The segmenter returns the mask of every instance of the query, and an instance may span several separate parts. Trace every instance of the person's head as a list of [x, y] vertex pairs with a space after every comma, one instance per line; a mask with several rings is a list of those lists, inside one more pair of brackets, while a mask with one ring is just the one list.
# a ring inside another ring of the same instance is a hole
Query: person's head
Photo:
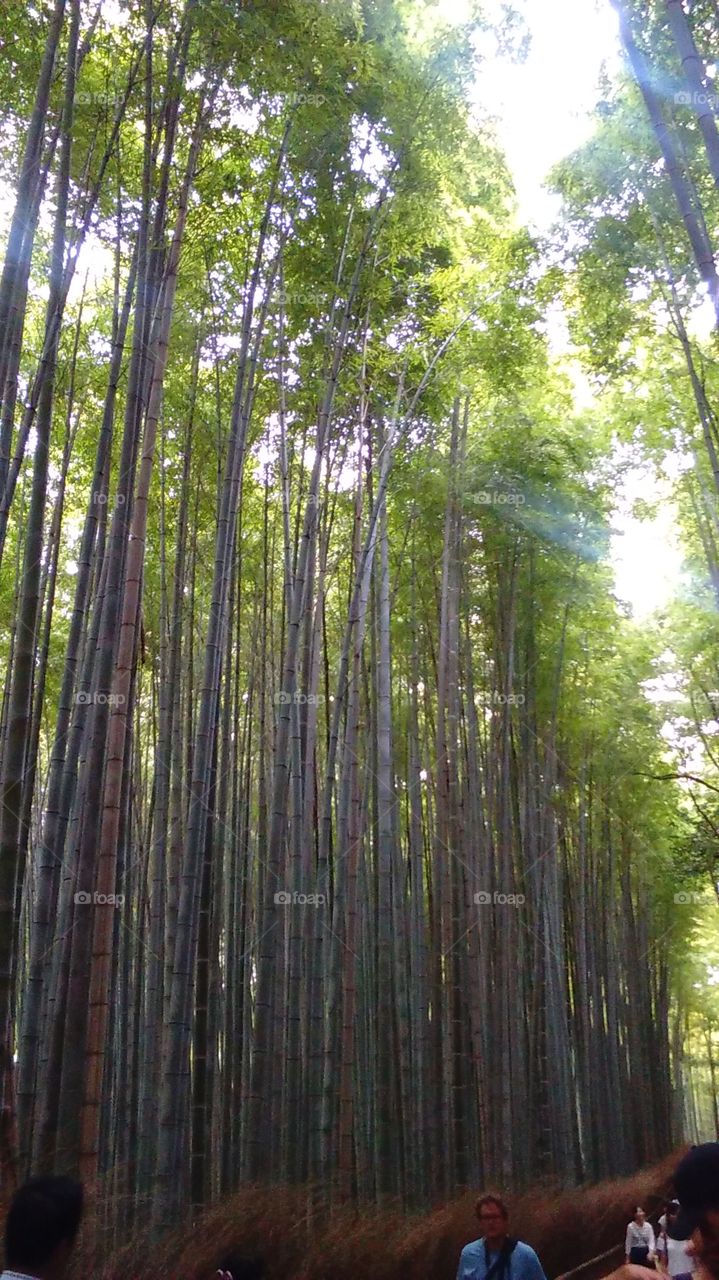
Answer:
[[253, 1256], [254, 1257], [244, 1256], [236, 1253], [231, 1255], [227, 1255], [219, 1265], [216, 1274], [218, 1280], [264, 1280], [265, 1272], [264, 1258]]
[[508, 1211], [506, 1205], [499, 1197], [489, 1194], [481, 1197], [477, 1200], [475, 1208], [481, 1231], [482, 1236], [490, 1246], [499, 1245], [508, 1235]]
[[642, 1207], [636, 1206], [633, 1210], [633, 1219], [639, 1226], [643, 1225], [646, 1220], [646, 1215], [644, 1210]]
[[679, 1239], [691, 1239], [694, 1252], [705, 1274], [719, 1280], [719, 1142], [709, 1142], [694, 1147], [682, 1158], [674, 1176], [674, 1187], [680, 1207], [672, 1226], [672, 1234]]
[[79, 1228], [83, 1209], [83, 1185], [71, 1178], [47, 1176], [33, 1178], [18, 1189], [12, 1197], [5, 1225], [5, 1256], [7, 1269], [27, 1272], [44, 1280], [59, 1280], [65, 1273]]
[[675, 1199], [667, 1202], [664, 1210], [667, 1226], [673, 1225], [680, 1210], [680, 1205], [678, 1200]]

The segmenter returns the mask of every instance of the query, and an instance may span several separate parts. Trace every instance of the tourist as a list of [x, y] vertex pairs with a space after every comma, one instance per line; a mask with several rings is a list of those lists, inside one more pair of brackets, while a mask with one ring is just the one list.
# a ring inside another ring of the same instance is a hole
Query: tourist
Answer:
[[461, 1253], [456, 1280], [546, 1280], [539, 1258], [533, 1249], [527, 1244], [509, 1237], [509, 1219], [507, 1207], [501, 1199], [493, 1195], [484, 1195], [478, 1199], [475, 1209], [481, 1232], [480, 1238], [466, 1245]]
[[627, 1264], [637, 1265], [649, 1268], [649, 1264], [653, 1264], [655, 1257], [655, 1240], [653, 1228], [647, 1219], [644, 1210], [640, 1207], [636, 1207], [632, 1218], [627, 1227], [625, 1242], [625, 1260]]
[[11, 1199], [5, 1226], [5, 1270], [1, 1273], [0, 1280], [61, 1280], [66, 1275], [79, 1228], [83, 1209], [83, 1189], [81, 1184], [70, 1178], [49, 1176], [33, 1178], [18, 1189]]
[[668, 1205], [665, 1216], [665, 1228], [660, 1231], [656, 1244], [657, 1255], [663, 1269], [672, 1280], [691, 1280], [694, 1268], [693, 1244], [687, 1239], [678, 1238], [676, 1225], [680, 1207], [679, 1200], [673, 1200]]

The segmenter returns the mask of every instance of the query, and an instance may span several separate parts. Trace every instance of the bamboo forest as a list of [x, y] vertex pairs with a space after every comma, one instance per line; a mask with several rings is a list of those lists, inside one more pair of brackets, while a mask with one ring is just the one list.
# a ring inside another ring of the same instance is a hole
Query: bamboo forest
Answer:
[[[632, 1175], [687, 1143], [718, 1136], [719, 1115], [719, 8], [714, 0], [574, 0], [424, 0], [0, 0], [0, 1052], [0, 1198], [32, 1174], [66, 1174], [98, 1189], [115, 1241], [138, 1229], [158, 1238], [245, 1185], [309, 1189], [317, 1212], [359, 1202], [420, 1213], [468, 1188], [572, 1187]], [[554, 137], [524, 78], [538, 66], [568, 122], [566, 140]]]

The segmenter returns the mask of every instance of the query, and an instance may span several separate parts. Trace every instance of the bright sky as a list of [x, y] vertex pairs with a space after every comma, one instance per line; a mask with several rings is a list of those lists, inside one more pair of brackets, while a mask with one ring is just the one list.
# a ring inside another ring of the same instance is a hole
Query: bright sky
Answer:
[[[498, 132], [513, 173], [522, 221], [546, 229], [559, 209], [559, 202], [541, 187], [550, 168], [589, 137], [594, 126], [590, 115], [597, 101], [597, 83], [604, 64], [611, 76], [622, 67], [616, 18], [608, 0], [513, 0], [513, 4], [524, 17], [532, 36], [527, 61], [517, 64], [497, 56], [490, 40], [479, 48], [488, 55], [477, 90], [478, 99], [497, 117]], [[442, 0], [446, 14], [460, 15], [465, 0]], [[490, 0], [486, 6], [490, 13], [502, 10], [501, 0]]]
[[[518, 64], [497, 56], [493, 39], [489, 38], [478, 46], [487, 59], [476, 92], [477, 100], [496, 117], [497, 132], [513, 175], [521, 220], [540, 231], [547, 230], [559, 211], [559, 200], [543, 188], [543, 182], [553, 165], [584, 142], [595, 128], [591, 114], [599, 96], [598, 85], [603, 69], [613, 78], [623, 66], [616, 16], [608, 0], [513, 0], [514, 5], [524, 16], [533, 37], [526, 62]], [[681, 556], [676, 545], [673, 508], [666, 498], [668, 484], [659, 483], [644, 469], [629, 475], [617, 497], [611, 555], [615, 572], [617, 596], [629, 603], [635, 616], [641, 618], [667, 602], [680, 584]], [[438, 0], [444, 16], [458, 22], [469, 17], [466, 0]], [[631, 513], [636, 497], [659, 504], [654, 518], [638, 520]], [[586, 404], [592, 395], [588, 384], [576, 367], [573, 372], [579, 402]], [[488, 0], [486, 8], [492, 14], [501, 10], [501, 0]], [[555, 333], [557, 350], [565, 350], [560, 322]]]

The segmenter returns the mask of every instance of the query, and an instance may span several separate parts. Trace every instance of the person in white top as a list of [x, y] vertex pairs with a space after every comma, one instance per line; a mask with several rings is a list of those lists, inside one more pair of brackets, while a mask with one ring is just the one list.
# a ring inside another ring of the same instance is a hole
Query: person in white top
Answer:
[[655, 1239], [653, 1229], [642, 1207], [636, 1207], [633, 1218], [628, 1224], [625, 1241], [625, 1259], [627, 1264], [647, 1266], [655, 1261]]
[[5, 1269], [0, 1275], [0, 1280], [62, 1280], [66, 1275], [80, 1225], [83, 1208], [83, 1185], [71, 1178], [47, 1176], [33, 1178], [18, 1189], [12, 1197], [5, 1225]]
[[657, 1238], [657, 1253], [662, 1270], [673, 1280], [689, 1280], [695, 1269], [695, 1261], [690, 1240], [678, 1239], [676, 1227], [680, 1206], [678, 1199], [668, 1205], [665, 1220], [666, 1225]]

